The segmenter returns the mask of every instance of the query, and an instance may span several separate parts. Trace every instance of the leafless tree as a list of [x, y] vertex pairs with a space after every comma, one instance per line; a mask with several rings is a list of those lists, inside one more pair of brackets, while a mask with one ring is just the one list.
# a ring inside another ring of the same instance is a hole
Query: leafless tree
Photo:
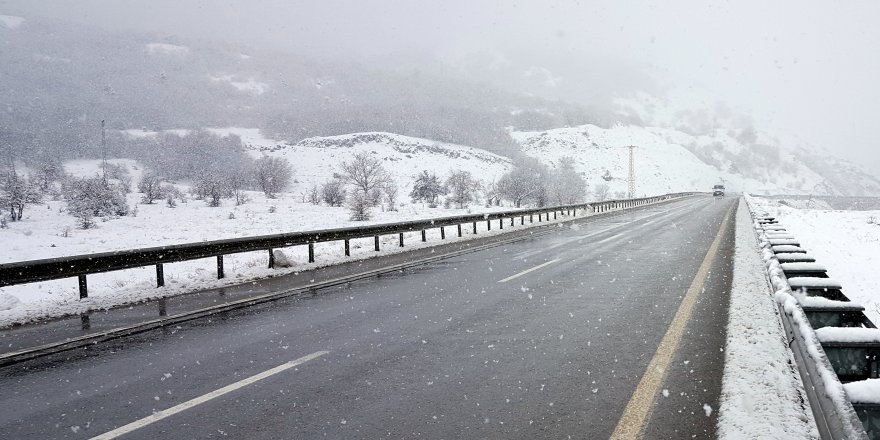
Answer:
[[350, 214], [350, 219], [354, 221], [368, 221], [371, 217], [371, 207], [368, 199], [368, 195], [360, 191], [354, 191], [349, 194], [347, 202]]
[[283, 158], [264, 156], [256, 161], [255, 166], [255, 178], [260, 189], [270, 198], [275, 198], [276, 194], [288, 187], [291, 181], [293, 170], [291, 166], [287, 160]]
[[307, 196], [310, 203], [314, 205], [319, 205], [321, 201], [321, 194], [317, 185], [313, 185], [309, 190]]
[[499, 180], [497, 186], [498, 193], [504, 198], [511, 201], [519, 209], [524, 203], [533, 202], [539, 207], [546, 205], [548, 194], [546, 186], [549, 179], [547, 168], [534, 158], [519, 158], [514, 163], [514, 169], [502, 176]]
[[26, 205], [38, 203], [41, 201], [41, 193], [38, 187], [24, 177], [18, 175], [13, 168], [2, 171], [0, 175], [0, 206], [5, 206], [9, 212], [9, 219], [12, 221], [21, 221], [23, 216], [23, 211]]
[[342, 182], [336, 178], [323, 184], [321, 188], [321, 196], [323, 201], [329, 206], [336, 207], [341, 206], [344, 204], [346, 196], [346, 191]]
[[610, 190], [609, 186], [605, 183], [601, 183], [596, 185], [594, 189], [594, 194], [598, 202], [599, 201], [605, 201], [608, 197]]
[[583, 202], [586, 194], [587, 184], [580, 174], [578, 174], [574, 168], [574, 161], [569, 157], [562, 157], [559, 161], [555, 170], [551, 172], [548, 187], [552, 203], [559, 205], [565, 205]]
[[143, 175], [138, 185], [138, 191], [142, 193], [141, 203], [147, 204], [151, 204], [156, 200], [166, 197], [163, 191], [162, 179], [156, 174], [152, 172], [148, 172]]
[[396, 204], [399, 192], [399, 189], [395, 181], [389, 179], [389, 182], [384, 186], [383, 191], [385, 195], [385, 199], [387, 206], [387, 211], [397, 211]]
[[458, 170], [451, 173], [446, 181], [446, 187], [448, 191], [450, 199], [456, 204], [459, 209], [462, 209], [475, 200], [480, 189], [480, 184], [472, 175], [469, 171]]
[[353, 187], [354, 190], [363, 194], [370, 206], [374, 206], [378, 203], [381, 193], [377, 194], [377, 190], [381, 191], [382, 188], [386, 186], [391, 179], [387, 171], [385, 170], [380, 161], [366, 152], [360, 152], [355, 154], [351, 161], [343, 162], [341, 166], [342, 173], [341, 177], [343, 181]]

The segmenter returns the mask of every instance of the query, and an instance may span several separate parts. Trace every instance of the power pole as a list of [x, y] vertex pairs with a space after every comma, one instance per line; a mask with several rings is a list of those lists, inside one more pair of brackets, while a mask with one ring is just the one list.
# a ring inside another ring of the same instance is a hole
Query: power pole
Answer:
[[632, 145], [625, 147], [629, 149], [629, 166], [628, 189], [628, 198], [633, 199], [635, 196], [635, 185], [634, 162], [634, 150], [637, 146]]
[[102, 157], [102, 177], [105, 185], [107, 181], [106, 174], [106, 154], [105, 131], [105, 120], [101, 119], [101, 135]]

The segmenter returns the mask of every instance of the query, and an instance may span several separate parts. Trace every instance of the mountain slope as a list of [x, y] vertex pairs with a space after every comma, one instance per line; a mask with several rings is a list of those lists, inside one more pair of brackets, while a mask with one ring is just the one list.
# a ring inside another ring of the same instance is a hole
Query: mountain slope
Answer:
[[[580, 127], [556, 129], [540, 132], [513, 132], [512, 136], [521, 144], [524, 153], [553, 167], [563, 155], [573, 157], [577, 170], [583, 173], [591, 187], [604, 183], [610, 187], [611, 193], [626, 193], [627, 187], [629, 153], [625, 146], [636, 145], [635, 156], [636, 195], [648, 195], [680, 191], [708, 191], [714, 184], [725, 183], [730, 191], [746, 191], [764, 194], [800, 194], [863, 195], [880, 194], [880, 181], [868, 175], [849, 173], [838, 174], [837, 170], [846, 168], [847, 164], [838, 160], [830, 168], [824, 159], [815, 159], [777, 148], [756, 152], [737, 138], [719, 130], [714, 135], [695, 135], [669, 128], [626, 126], [620, 125], [607, 129], [590, 125]], [[835, 175], [833, 180], [824, 176]], [[739, 168], [747, 166], [747, 171]]]

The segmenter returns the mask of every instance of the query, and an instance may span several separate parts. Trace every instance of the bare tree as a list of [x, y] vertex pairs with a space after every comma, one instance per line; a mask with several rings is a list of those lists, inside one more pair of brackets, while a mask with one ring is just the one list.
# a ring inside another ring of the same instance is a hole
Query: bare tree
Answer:
[[427, 202], [432, 207], [436, 206], [438, 196], [447, 194], [446, 188], [442, 184], [436, 174], [424, 170], [417, 177], [413, 185], [413, 188], [410, 194], [411, 199], [415, 202], [422, 201]]
[[250, 175], [247, 169], [241, 167], [230, 169], [226, 174], [226, 181], [229, 193], [235, 200], [237, 207], [250, 201], [246, 191], [251, 182]]
[[230, 198], [233, 194], [229, 187], [228, 178], [218, 171], [204, 171], [194, 182], [193, 190], [197, 197], [204, 200], [211, 207], [220, 207], [222, 198]]
[[469, 171], [458, 170], [451, 173], [446, 181], [446, 187], [450, 195], [450, 199], [461, 209], [465, 208], [468, 204], [474, 201], [480, 188], [480, 184], [472, 175]]
[[156, 174], [152, 172], [148, 172], [143, 175], [138, 185], [138, 191], [142, 193], [141, 203], [147, 204], [151, 204], [156, 200], [166, 197], [163, 191], [162, 179]]
[[601, 183], [596, 185], [594, 189], [594, 193], [597, 201], [605, 201], [608, 197], [610, 190], [609, 186], [605, 183]]
[[399, 189], [397, 185], [393, 180], [389, 180], [383, 189], [385, 195], [385, 199], [387, 206], [387, 211], [397, 211], [396, 204], [399, 192]]
[[255, 177], [260, 188], [269, 198], [275, 198], [276, 194], [290, 185], [293, 172], [292, 168], [287, 160], [283, 158], [264, 156], [256, 161], [255, 166]]
[[307, 195], [309, 202], [314, 205], [319, 205], [321, 201], [321, 194], [317, 185], [313, 185], [310, 189]]
[[355, 154], [351, 161], [341, 163], [342, 176], [342, 180], [346, 183], [352, 186], [355, 191], [363, 194], [370, 206], [374, 206], [378, 203], [381, 193], [377, 193], [391, 180], [389, 175], [382, 165], [380, 161], [366, 152], [360, 152]]
[[360, 191], [353, 191], [349, 196], [347, 202], [350, 213], [350, 219], [354, 221], [368, 221], [371, 217], [371, 207], [368, 198], [369, 196]]
[[23, 211], [26, 205], [38, 203], [41, 201], [41, 193], [36, 185], [16, 173], [13, 167], [0, 173], [0, 205], [7, 207], [9, 211], [9, 219], [12, 221], [20, 221], [23, 217]]
[[346, 198], [346, 191], [342, 182], [336, 178], [323, 184], [321, 188], [321, 196], [323, 201], [329, 206], [335, 207], [342, 206]]
[[558, 162], [556, 169], [550, 175], [548, 189], [552, 204], [565, 205], [579, 203], [584, 201], [587, 186], [585, 181], [580, 174], [575, 171], [573, 158], [568, 157], [561, 157]]
[[546, 186], [549, 179], [547, 168], [536, 159], [532, 158], [519, 158], [514, 161], [514, 168], [499, 179], [497, 186], [497, 190], [501, 197], [511, 201], [519, 209], [524, 203], [533, 202], [539, 207], [547, 204], [548, 192]]

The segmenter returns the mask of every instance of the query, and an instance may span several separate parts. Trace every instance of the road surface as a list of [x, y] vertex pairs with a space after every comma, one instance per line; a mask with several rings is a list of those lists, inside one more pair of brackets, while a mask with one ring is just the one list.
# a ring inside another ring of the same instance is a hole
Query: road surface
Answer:
[[634, 210], [615, 216], [581, 220], [549, 233], [278, 301], [14, 365], [0, 369], [0, 437], [13, 439], [92, 438], [154, 439], [159, 438], [587, 438], [714, 438], [723, 363], [729, 285], [732, 269], [734, 200], [700, 197]]

